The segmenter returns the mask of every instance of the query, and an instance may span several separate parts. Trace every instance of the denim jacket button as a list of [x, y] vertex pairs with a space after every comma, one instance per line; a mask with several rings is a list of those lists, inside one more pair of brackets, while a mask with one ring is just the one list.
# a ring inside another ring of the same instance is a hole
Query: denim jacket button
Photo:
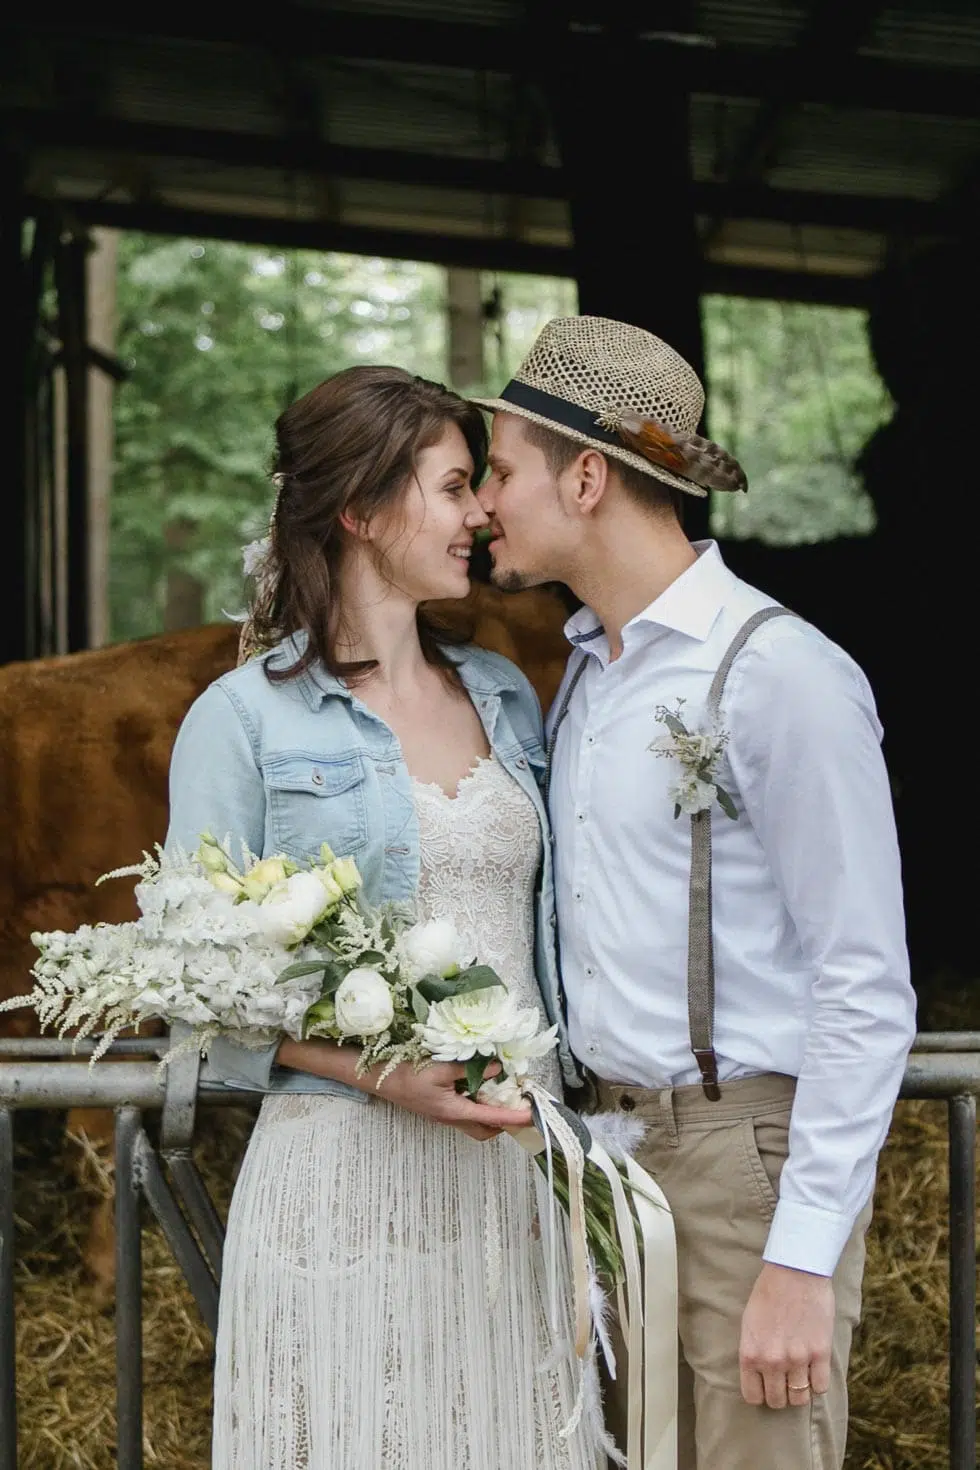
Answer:
[[517, 768], [523, 770], [527, 768], [527, 759], [523, 756], [519, 756], [516, 761], [515, 764]]
[[324, 783], [324, 776], [322, 772], [319, 768], [314, 768], [311, 774], [311, 781], [316, 785], [321, 787]]

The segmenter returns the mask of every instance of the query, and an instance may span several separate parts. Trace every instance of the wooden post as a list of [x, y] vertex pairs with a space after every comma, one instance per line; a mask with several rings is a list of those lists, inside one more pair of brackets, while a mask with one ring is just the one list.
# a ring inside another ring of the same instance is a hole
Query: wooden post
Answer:
[[[564, 60], [552, 76], [552, 104], [569, 191], [580, 313], [626, 321], [655, 333], [678, 351], [704, 380], [700, 315], [701, 263], [693, 199], [688, 96], [663, 69], [655, 74], [626, 36], [615, 46], [610, 40], [595, 63]], [[692, 537], [706, 533], [708, 501], [685, 499], [685, 528]]]
[[35, 324], [25, 288], [23, 241], [24, 217], [19, 169], [14, 161], [0, 158], [0, 271], [6, 284], [10, 329], [7, 345], [9, 369], [4, 391], [0, 396], [0, 440], [6, 448], [8, 481], [3, 536], [0, 540], [0, 663], [27, 657], [33, 652], [29, 630], [31, 493], [27, 447], [28, 387], [30, 356], [33, 350]]
[[89, 590], [89, 539], [90, 517], [89, 490], [89, 368], [87, 349], [87, 256], [91, 244], [85, 230], [68, 227], [63, 231], [55, 257], [55, 273], [58, 301], [58, 316], [65, 389], [65, 488], [66, 492], [65, 545], [59, 548], [58, 561], [64, 565], [67, 574], [66, 629], [67, 652], [89, 647], [90, 625]]
[[[114, 442], [113, 421], [113, 377], [94, 365], [89, 371], [89, 478], [88, 483], [89, 517], [88, 559], [89, 641], [91, 647], [101, 647], [109, 641], [108, 594], [109, 531]], [[88, 257], [88, 343], [111, 359], [115, 354], [116, 314], [117, 231], [96, 228], [92, 233], [92, 249]]]
[[447, 270], [447, 296], [449, 371], [449, 382], [459, 392], [471, 391], [484, 385], [484, 328], [481, 278], [480, 271], [451, 268]]

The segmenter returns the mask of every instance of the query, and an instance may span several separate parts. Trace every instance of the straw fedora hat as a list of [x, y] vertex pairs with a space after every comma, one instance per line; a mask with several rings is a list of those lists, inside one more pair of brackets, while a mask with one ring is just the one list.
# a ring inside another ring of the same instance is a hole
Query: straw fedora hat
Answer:
[[705, 405], [704, 390], [694, 370], [674, 349], [651, 333], [628, 324], [599, 317], [579, 316], [553, 319], [546, 325], [511, 381], [496, 398], [476, 398], [471, 401], [492, 411], [505, 411], [544, 426], [577, 443], [594, 448], [691, 495], [705, 497], [710, 490], [746, 490], [745, 473], [730, 454], [695, 432]]

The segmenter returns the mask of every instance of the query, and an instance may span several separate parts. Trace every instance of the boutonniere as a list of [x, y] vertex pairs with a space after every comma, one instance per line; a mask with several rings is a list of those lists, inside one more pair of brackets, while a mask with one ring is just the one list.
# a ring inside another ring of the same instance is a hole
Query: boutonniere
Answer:
[[684, 700], [678, 699], [673, 710], [662, 704], [655, 709], [655, 716], [659, 722], [666, 725], [669, 733], [654, 740], [648, 748], [657, 755], [674, 758], [680, 765], [683, 773], [668, 787], [668, 794], [674, 802], [675, 820], [683, 812], [690, 815], [709, 810], [716, 799], [728, 818], [737, 821], [738, 813], [732, 798], [715, 780], [716, 768], [729, 739], [729, 732], [718, 725], [707, 731], [689, 731], [680, 715]]

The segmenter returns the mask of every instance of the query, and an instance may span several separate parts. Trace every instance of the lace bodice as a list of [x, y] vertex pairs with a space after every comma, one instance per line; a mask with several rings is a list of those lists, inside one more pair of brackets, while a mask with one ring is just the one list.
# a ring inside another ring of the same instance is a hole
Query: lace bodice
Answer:
[[445, 917], [452, 920], [475, 959], [494, 968], [523, 1006], [537, 1006], [546, 1025], [546, 1018], [534, 971], [534, 884], [540, 860], [540, 830], [533, 804], [501, 765], [491, 757], [483, 759], [460, 781], [455, 798], [449, 798], [439, 785], [412, 781], [419, 824], [420, 864], [417, 904], [420, 918]]

